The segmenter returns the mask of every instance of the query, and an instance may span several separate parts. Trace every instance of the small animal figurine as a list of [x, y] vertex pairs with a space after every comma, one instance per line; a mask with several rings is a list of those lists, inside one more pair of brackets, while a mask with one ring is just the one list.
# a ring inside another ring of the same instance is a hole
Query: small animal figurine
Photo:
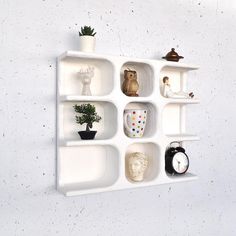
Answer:
[[138, 88], [139, 90], [139, 85], [137, 79], [137, 72], [133, 70], [124, 70], [124, 81], [122, 85], [122, 90], [125, 95], [130, 96], [140, 96], [137, 94]]

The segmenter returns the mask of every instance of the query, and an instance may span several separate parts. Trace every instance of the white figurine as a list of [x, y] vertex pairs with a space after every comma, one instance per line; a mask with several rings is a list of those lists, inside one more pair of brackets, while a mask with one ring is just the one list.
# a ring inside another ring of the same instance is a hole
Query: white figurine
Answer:
[[127, 161], [128, 169], [128, 177], [132, 180], [138, 182], [143, 181], [145, 172], [148, 166], [148, 158], [145, 154], [138, 152], [134, 152], [136, 153], [131, 153], [128, 157]]
[[164, 83], [163, 90], [163, 96], [167, 97], [168, 98], [193, 98], [194, 96], [193, 92], [188, 93], [181, 91], [177, 92], [173, 92], [170, 85], [169, 81], [169, 77], [165, 76], [164, 78], [163, 76], [163, 85]]
[[90, 96], [92, 95], [91, 92], [90, 88], [91, 80], [94, 75], [94, 67], [92, 67], [88, 66], [86, 70], [80, 69], [79, 73], [78, 71], [80, 77], [82, 80], [83, 87], [82, 90], [82, 95]]

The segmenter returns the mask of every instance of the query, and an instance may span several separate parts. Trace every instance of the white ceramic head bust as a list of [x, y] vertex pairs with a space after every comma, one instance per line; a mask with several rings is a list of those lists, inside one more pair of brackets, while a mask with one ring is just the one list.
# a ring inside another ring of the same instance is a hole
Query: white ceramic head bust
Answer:
[[136, 153], [131, 153], [128, 157], [127, 161], [127, 165], [128, 169], [127, 168], [128, 173], [128, 177], [133, 181], [143, 181], [145, 172], [147, 170], [148, 164], [148, 156], [140, 152], [134, 152]]

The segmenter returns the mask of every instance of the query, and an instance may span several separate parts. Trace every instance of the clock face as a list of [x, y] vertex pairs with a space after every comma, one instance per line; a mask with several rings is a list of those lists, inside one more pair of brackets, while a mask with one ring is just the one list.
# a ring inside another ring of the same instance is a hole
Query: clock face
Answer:
[[188, 168], [189, 164], [189, 162], [188, 158], [184, 153], [180, 152], [176, 153], [173, 157], [172, 163], [173, 167], [173, 168], [177, 173], [181, 174], [186, 172]]

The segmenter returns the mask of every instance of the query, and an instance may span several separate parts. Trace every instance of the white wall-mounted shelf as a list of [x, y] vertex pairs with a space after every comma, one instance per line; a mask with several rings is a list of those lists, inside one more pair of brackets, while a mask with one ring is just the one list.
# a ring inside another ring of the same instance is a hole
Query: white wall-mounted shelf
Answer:
[[[199, 103], [199, 99], [178, 99], [166, 98], [162, 96], [162, 77], [169, 76], [173, 91], [186, 91], [188, 71], [199, 69], [197, 66], [161, 60], [155, 60], [123, 57], [73, 51], [67, 51], [58, 58], [57, 89], [57, 189], [68, 196], [133, 188], [195, 180], [197, 176], [191, 173], [191, 158], [190, 162], [190, 169], [186, 174], [178, 176], [168, 175], [165, 170], [165, 151], [169, 144], [174, 141], [181, 142], [198, 140], [199, 138], [185, 130], [185, 109], [187, 105]], [[100, 123], [94, 123], [94, 129], [98, 131], [94, 140], [81, 140], [77, 132], [85, 127], [78, 126], [75, 122], [73, 104], [89, 103], [96, 106], [97, 113], [103, 117]], [[148, 110], [147, 122], [145, 132], [142, 138], [131, 138], [126, 136], [123, 126], [123, 113], [125, 109], [144, 108]], [[150, 163], [143, 182], [134, 183], [128, 179], [126, 164], [126, 159], [130, 152], [139, 151], [148, 155]], [[122, 93], [123, 73], [128, 68], [138, 71], [139, 97], [129, 97]], [[91, 66], [95, 68], [95, 74], [91, 83], [92, 96], [82, 96], [82, 84], [78, 76], [80, 69], [86, 66]]]

